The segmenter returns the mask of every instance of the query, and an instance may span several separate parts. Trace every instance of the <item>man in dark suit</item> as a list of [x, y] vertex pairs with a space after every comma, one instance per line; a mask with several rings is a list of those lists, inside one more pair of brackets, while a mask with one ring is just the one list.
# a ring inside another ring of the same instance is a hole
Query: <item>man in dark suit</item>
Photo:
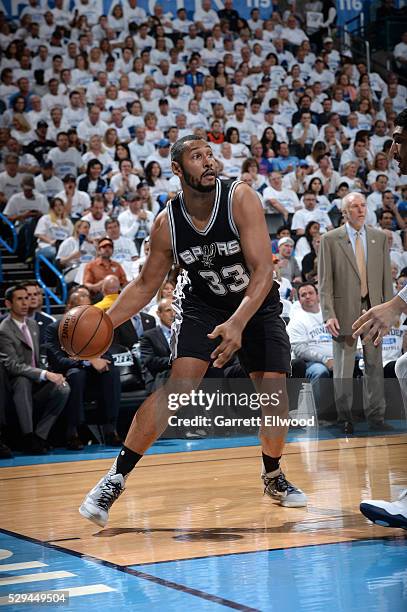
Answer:
[[38, 323], [40, 334], [40, 347], [45, 341], [45, 330], [48, 325], [55, 321], [55, 318], [42, 311], [43, 305], [43, 292], [38, 282], [34, 280], [30, 281], [25, 284], [29, 299], [29, 309], [28, 316]]
[[170, 370], [170, 345], [171, 327], [174, 317], [174, 312], [172, 306], [172, 301], [169, 299], [162, 299], [158, 305], [157, 312], [160, 322], [156, 327], [145, 332], [142, 337], [140, 342], [141, 358], [143, 363], [157, 382], [157, 378], [166, 378]]
[[[103, 425], [105, 443], [112, 446], [119, 446], [122, 442], [117, 433], [116, 428], [117, 420], [120, 404], [120, 375], [119, 370], [109, 358], [108, 353], [101, 357], [88, 360], [73, 360], [61, 349], [58, 337], [58, 328], [61, 321], [56, 321], [47, 327], [45, 347], [50, 367], [65, 376], [70, 386], [71, 391], [66, 406], [66, 413], [68, 421], [67, 430], [67, 449], [72, 450], [81, 450], [83, 446], [78, 435], [78, 428], [84, 421], [84, 406], [87, 398], [97, 399], [98, 407], [103, 413], [104, 420]], [[70, 301], [68, 309], [74, 305]]]
[[[14, 403], [20, 425], [24, 438], [23, 442], [24, 448], [27, 452], [38, 454], [45, 454], [48, 448], [47, 439], [52, 426], [63, 409], [68, 399], [70, 388], [63, 375], [39, 368], [39, 329], [37, 323], [27, 318], [29, 307], [29, 298], [25, 286], [19, 285], [8, 288], [5, 295], [5, 303], [10, 312], [9, 316], [0, 323], [0, 358], [10, 379]], [[37, 404], [41, 412], [40, 418], [34, 429], [33, 414], [33, 406]]]

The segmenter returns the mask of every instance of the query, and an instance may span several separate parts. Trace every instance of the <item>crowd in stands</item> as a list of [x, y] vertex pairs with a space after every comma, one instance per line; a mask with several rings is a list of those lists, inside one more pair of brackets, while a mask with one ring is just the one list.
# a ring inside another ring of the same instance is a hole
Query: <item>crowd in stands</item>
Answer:
[[[39, 0], [29, 0], [18, 19], [10, 20], [0, 11], [0, 210], [15, 226], [19, 237], [18, 256], [29, 264], [40, 254], [61, 270], [71, 291], [68, 306], [111, 300], [138, 272], [149, 251], [148, 239], [154, 219], [181, 187], [178, 178], [171, 173], [170, 148], [180, 137], [193, 133], [208, 141], [215, 152], [221, 178], [243, 180], [259, 194], [272, 237], [276, 274], [293, 345], [293, 356], [312, 363], [305, 372], [309, 380], [332, 371], [332, 355], [318, 300], [318, 253], [321, 236], [343, 223], [342, 200], [350, 191], [365, 195], [368, 210], [366, 223], [387, 233], [395, 291], [407, 283], [407, 176], [401, 176], [389, 154], [395, 117], [406, 107], [407, 89], [397, 73], [368, 72], [366, 62], [355, 60], [336, 38], [336, 11], [332, 2], [275, 3], [268, 19], [261, 19], [258, 8], [253, 8], [247, 21], [237, 13], [231, 0], [224, 0], [224, 8], [215, 11], [210, 0], [204, 0], [194, 13], [180, 7], [174, 15], [158, 2], [150, 15], [133, 0], [113, 0], [109, 13], [104, 15], [101, 0], [75, 0], [73, 11], [67, 0], [55, 0], [53, 9]], [[69, 410], [68, 447], [79, 448], [78, 427], [83, 417], [83, 388], [97, 374], [113, 376], [114, 366], [107, 358], [78, 366], [57, 351], [56, 326], [52, 321], [40, 343], [47, 347], [48, 368], [64, 377], [64, 383], [76, 392], [66, 401], [77, 408]], [[145, 319], [162, 331], [148, 336], [141, 350], [143, 366], [153, 378], [166, 370], [163, 366], [167, 344], [174, 276], [147, 311], [131, 321], [125, 345], [129, 351], [145, 332]], [[116, 443], [117, 385], [106, 378], [112, 397], [104, 425], [107, 439]], [[394, 361], [403, 350], [404, 327], [393, 331], [384, 347], [386, 364]], [[7, 308], [12, 311], [19, 291], [32, 319], [39, 309], [29, 305], [31, 285], [8, 295]], [[34, 440], [32, 423], [25, 432], [27, 449], [47, 452], [42, 429]], [[405, 32], [393, 52], [401, 76], [405, 74], [407, 41]], [[304, 344], [317, 343], [313, 360], [304, 357]], [[312, 329], [322, 328], [319, 337]], [[310, 14], [321, 16], [311, 21]]]

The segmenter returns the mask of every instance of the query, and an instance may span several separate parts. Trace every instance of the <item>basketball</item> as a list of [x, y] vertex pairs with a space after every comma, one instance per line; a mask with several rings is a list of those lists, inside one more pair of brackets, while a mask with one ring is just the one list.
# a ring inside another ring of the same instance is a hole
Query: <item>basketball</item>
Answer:
[[113, 326], [109, 317], [103, 310], [91, 305], [82, 305], [71, 309], [64, 315], [59, 326], [58, 336], [62, 347], [70, 356], [84, 359], [88, 359], [101, 356], [109, 347], [113, 338]]

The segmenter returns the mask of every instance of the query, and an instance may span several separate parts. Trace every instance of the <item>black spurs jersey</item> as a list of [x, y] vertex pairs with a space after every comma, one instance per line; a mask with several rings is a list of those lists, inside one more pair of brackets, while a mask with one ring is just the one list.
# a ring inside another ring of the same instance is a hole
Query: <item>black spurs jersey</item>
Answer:
[[[212, 213], [205, 230], [199, 230], [195, 227], [187, 211], [182, 191], [168, 204], [168, 217], [175, 263], [188, 272], [188, 283], [183, 288], [185, 299], [190, 294], [198, 297], [205, 303], [215, 308], [227, 311], [235, 311], [243, 298], [250, 279], [250, 274], [240, 244], [239, 233], [234, 222], [232, 212], [232, 200], [235, 188], [241, 181], [217, 179], [215, 199]], [[274, 283], [272, 288], [259, 310], [267, 306], [279, 303], [278, 285]]]

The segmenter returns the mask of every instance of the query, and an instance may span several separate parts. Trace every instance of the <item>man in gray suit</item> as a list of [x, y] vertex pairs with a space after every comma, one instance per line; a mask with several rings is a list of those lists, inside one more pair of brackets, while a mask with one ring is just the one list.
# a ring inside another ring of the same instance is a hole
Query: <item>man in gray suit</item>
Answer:
[[[23, 443], [25, 452], [37, 454], [45, 454], [48, 448], [47, 440], [50, 429], [64, 408], [69, 395], [70, 389], [63, 376], [43, 369], [38, 366], [39, 360], [39, 328], [36, 322], [27, 318], [29, 307], [29, 297], [25, 286], [15, 286], [7, 289], [5, 296], [5, 303], [10, 312], [8, 317], [0, 323], [0, 358], [9, 377], [13, 395], [13, 399], [21, 429], [24, 437]], [[39, 408], [40, 418], [34, 429], [33, 410], [34, 405]]]
[[[333, 370], [336, 406], [339, 421], [344, 423], [344, 433], [353, 434], [353, 428], [351, 411], [353, 398], [353, 375], [356, 346], [356, 341], [352, 336], [352, 325], [362, 312], [391, 298], [393, 294], [390, 260], [386, 235], [381, 231], [365, 226], [367, 208], [365, 198], [361, 193], [351, 193], [344, 197], [342, 206], [346, 224], [322, 236], [318, 264], [322, 313], [327, 328], [334, 338], [333, 351], [334, 363]], [[368, 344], [363, 347], [365, 366], [364, 387], [364, 409], [371, 430], [391, 429], [384, 423], [385, 407], [382, 356], [382, 347]]]

